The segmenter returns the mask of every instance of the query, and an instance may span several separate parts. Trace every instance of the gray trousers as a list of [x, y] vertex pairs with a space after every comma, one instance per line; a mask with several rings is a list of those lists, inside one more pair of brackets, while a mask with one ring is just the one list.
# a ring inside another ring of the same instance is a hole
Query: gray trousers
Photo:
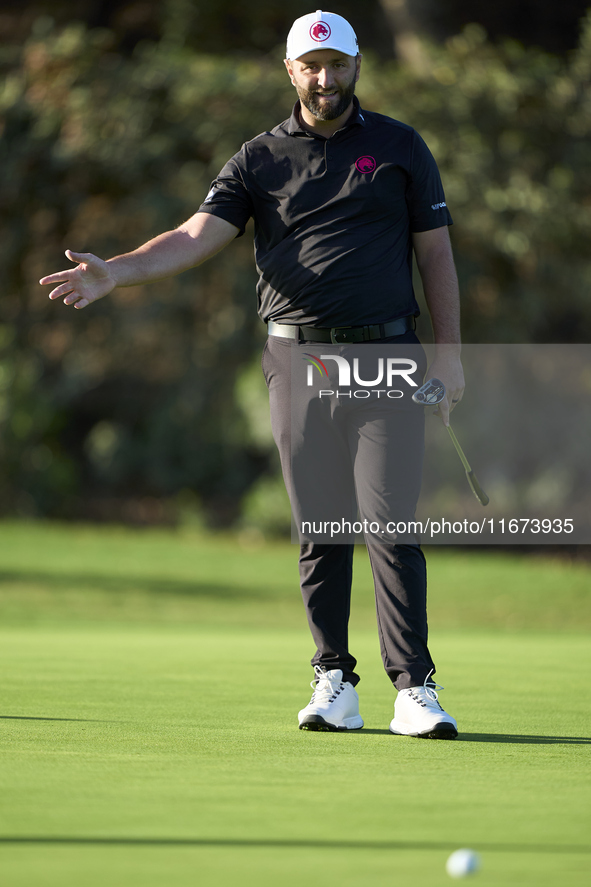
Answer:
[[[302, 485], [314, 486], [331, 509], [329, 516], [346, 513], [352, 490], [361, 515], [392, 515], [412, 520], [420, 489], [424, 443], [424, 414], [422, 408], [408, 412], [384, 409], [382, 413], [345, 402], [325, 421], [311, 427], [312, 442], [308, 441], [315, 463], [306, 479], [298, 469], [298, 441], [303, 440], [302, 430], [292, 424], [299, 410], [292, 410], [292, 349], [299, 347], [289, 339], [269, 336], [263, 353], [262, 366], [269, 392], [273, 435], [279, 451], [284, 479], [294, 514], [301, 514]], [[421, 685], [434, 667], [427, 645], [426, 566], [419, 542], [384, 542], [365, 536], [374, 580], [378, 629], [384, 669], [398, 690]], [[345, 542], [306, 541], [301, 543], [299, 564], [301, 589], [311, 632], [317, 649], [311, 663], [343, 670], [343, 679], [356, 685], [360, 678], [355, 672], [356, 660], [349, 651], [348, 638], [354, 544]], [[382, 344], [419, 345], [416, 335], [411, 331], [400, 337], [382, 340]], [[424, 358], [417, 372], [417, 384], [421, 384], [426, 365]], [[327, 455], [318, 463], [319, 449]]]

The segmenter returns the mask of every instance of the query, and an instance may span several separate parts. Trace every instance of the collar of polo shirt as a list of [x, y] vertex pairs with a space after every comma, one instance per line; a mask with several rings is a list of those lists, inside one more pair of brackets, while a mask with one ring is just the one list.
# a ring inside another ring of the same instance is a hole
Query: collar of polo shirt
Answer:
[[[324, 136], [316, 135], [310, 131], [303, 128], [300, 119], [300, 112], [301, 104], [298, 99], [293, 108], [292, 113], [287, 126], [287, 130], [290, 135], [320, 138], [324, 138]], [[351, 116], [342, 129], [346, 129], [351, 126], [356, 125], [366, 126], [366, 122], [358, 100], [354, 95], [353, 100], [354, 109]]]

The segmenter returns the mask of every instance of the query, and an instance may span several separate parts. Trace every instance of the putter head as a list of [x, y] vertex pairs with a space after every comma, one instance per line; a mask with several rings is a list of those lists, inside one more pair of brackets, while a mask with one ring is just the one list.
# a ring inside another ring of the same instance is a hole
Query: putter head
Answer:
[[421, 405], [426, 406], [437, 405], [445, 398], [445, 387], [441, 381], [437, 378], [433, 378], [424, 383], [412, 396], [412, 400]]

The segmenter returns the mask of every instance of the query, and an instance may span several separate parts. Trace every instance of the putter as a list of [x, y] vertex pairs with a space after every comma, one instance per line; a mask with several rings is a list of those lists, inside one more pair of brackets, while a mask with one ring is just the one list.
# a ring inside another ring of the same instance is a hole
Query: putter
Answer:
[[[413, 401], [419, 404], [426, 406], [436, 405], [440, 403], [445, 396], [445, 387], [439, 379], [432, 378], [419, 388], [412, 397]], [[451, 439], [463, 465], [469, 485], [478, 501], [484, 506], [490, 503], [489, 497], [482, 489], [450, 425], [447, 428]]]

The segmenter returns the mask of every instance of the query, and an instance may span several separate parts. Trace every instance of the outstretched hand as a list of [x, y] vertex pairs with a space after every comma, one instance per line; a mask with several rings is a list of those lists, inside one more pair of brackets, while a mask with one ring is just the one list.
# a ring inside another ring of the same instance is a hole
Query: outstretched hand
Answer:
[[65, 254], [68, 259], [78, 265], [74, 268], [42, 277], [39, 282], [42, 285], [60, 284], [50, 292], [49, 299], [54, 300], [63, 297], [64, 304], [71, 305], [79, 309], [86, 306], [111, 292], [118, 285], [107, 262], [90, 253], [77, 253], [67, 250]]

